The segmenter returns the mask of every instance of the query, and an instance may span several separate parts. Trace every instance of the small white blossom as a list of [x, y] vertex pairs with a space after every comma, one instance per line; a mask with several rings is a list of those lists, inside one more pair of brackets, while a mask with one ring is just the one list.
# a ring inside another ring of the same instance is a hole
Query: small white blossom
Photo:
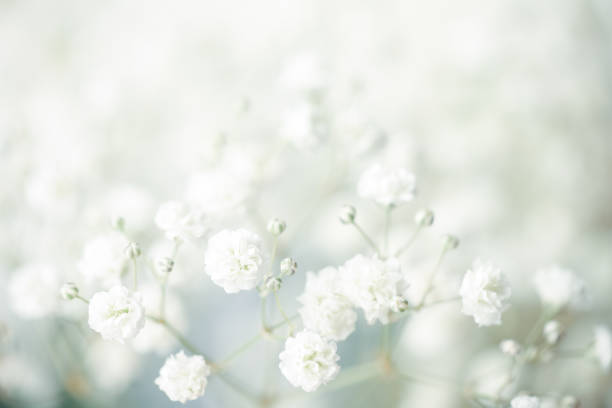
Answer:
[[503, 312], [509, 305], [508, 301], [511, 295], [511, 289], [505, 277], [500, 268], [490, 262], [484, 262], [477, 258], [473, 263], [472, 268], [466, 272], [461, 285], [460, 292], [462, 299], [462, 312], [467, 315], [473, 316], [476, 323], [480, 326], [484, 326], [497, 325], [501, 324], [501, 317]]
[[287, 339], [285, 343], [285, 348], [279, 355], [280, 360], [279, 367], [282, 373], [293, 386], [300, 387], [305, 391], [310, 392], [314, 391], [323, 385], [334, 379], [340, 369], [337, 363], [339, 357], [336, 352], [337, 348], [336, 342], [326, 340], [320, 335], [310, 331], [304, 330]]
[[8, 294], [11, 307], [20, 317], [29, 319], [40, 318], [48, 315], [54, 312], [58, 305], [60, 298], [60, 282], [56, 270], [52, 267], [40, 264], [29, 264], [21, 267], [14, 272], [8, 284]]
[[105, 340], [115, 340], [122, 343], [127, 339], [135, 337], [143, 327], [145, 323], [145, 311], [141, 301], [141, 297], [139, 293], [133, 293], [132, 295], [126, 287], [118, 285], [105, 292], [97, 292], [91, 299], [89, 305], [89, 315], [88, 322], [90, 327], [95, 331], [100, 333]]
[[556, 344], [561, 336], [563, 331], [563, 328], [558, 320], [551, 320], [546, 323], [543, 329], [543, 334], [545, 339], [547, 343], [552, 345]]
[[408, 286], [401, 272], [399, 262], [395, 257], [384, 261], [375, 256], [370, 258], [359, 254], [346, 261], [342, 268], [342, 290], [354, 306], [363, 309], [367, 323], [372, 324], [377, 320], [384, 324], [388, 324], [390, 313], [398, 311], [397, 296], [404, 297]]
[[601, 325], [599, 325], [594, 328], [594, 342], [593, 347], [594, 355], [604, 372], [609, 372], [612, 361], [612, 333], [608, 327]]
[[414, 175], [404, 168], [386, 168], [379, 164], [377, 164], [368, 168], [361, 176], [358, 185], [358, 194], [364, 198], [371, 199], [384, 206], [397, 205], [411, 201], [414, 197], [416, 188], [416, 180]]
[[345, 340], [354, 330], [357, 316], [349, 299], [341, 292], [339, 271], [335, 268], [327, 266], [316, 274], [308, 271], [305, 292], [297, 299], [302, 305], [299, 311], [305, 328], [316, 332], [329, 339], [337, 341]]
[[540, 408], [540, 400], [536, 397], [524, 395], [520, 395], [515, 397], [511, 401], [511, 408]]
[[261, 278], [261, 268], [264, 258], [261, 247], [261, 240], [257, 234], [243, 229], [236, 230], [222, 230], [209, 239], [205, 257], [205, 270], [215, 284], [222, 287], [228, 293], [233, 293], [243, 290], [249, 290], [255, 288]]
[[521, 348], [520, 344], [516, 341], [511, 339], [506, 339], [508, 340], [503, 340], [500, 344], [500, 349], [503, 353], [507, 355], [514, 356], [518, 355], [521, 350]]
[[87, 242], [84, 248], [82, 256], [78, 264], [79, 271], [91, 282], [93, 281], [101, 284], [106, 288], [119, 284], [121, 274], [128, 266], [129, 258], [125, 252], [129, 242], [121, 233], [115, 232], [110, 233], [98, 236]]
[[199, 355], [187, 357], [182, 350], [176, 354], [169, 356], [160, 370], [159, 375], [154, 382], [168, 397], [172, 401], [184, 403], [191, 400], [194, 400], [204, 395], [207, 383], [207, 377], [210, 373], [210, 368], [206, 363], [205, 359]]
[[183, 203], [176, 201], [168, 201], [160, 206], [155, 216], [155, 222], [158, 227], [165, 232], [167, 239], [178, 239], [182, 241], [190, 241], [202, 237], [206, 231], [205, 217], [202, 211], [195, 209], [191, 209]]
[[568, 305], [577, 308], [583, 307], [587, 303], [586, 290], [584, 282], [570, 270], [564, 269], [557, 266], [552, 266], [540, 270], [535, 274], [534, 282], [537, 292], [543, 304], [558, 309]]

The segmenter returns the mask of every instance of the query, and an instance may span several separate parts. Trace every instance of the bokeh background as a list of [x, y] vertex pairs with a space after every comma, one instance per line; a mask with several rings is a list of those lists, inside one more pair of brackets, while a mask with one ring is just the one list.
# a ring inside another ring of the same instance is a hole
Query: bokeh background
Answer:
[[[85, 306], [58, 300], [57, 289], [64, 280], [76, 281], [88, 297], [95, 289], [82, 276], [83, 249], [97, 237], [112, 235], [111, 220], [124, 217], [129, 235], [143, 247], [143, 270], [168, 246], [152, 219], [162, 201], [199, 197], [211, 206], [211, 230], [246, 226], [265, 235], [265, 220], [276, 215], [289, 223], [280, 245], [280, 256], [294, 256], [300, 272], [286, 282], [281, 294], [285, 308], [294, 314], [307, 271], [341, 263], [366, 247], [355, 232], [336, 221], [339, 207], [353, 203], [365, 228], [380, 239], [383, 219], [379, 208], [356, 197], [356, 181], [364, 167], [379, 162], [407, 167], [418, 176], [418, 196], [415, 203], [395, 211], [391, 242], [398, 247], [414, 229], [412, 218], [416, 209], [429, 207], [437, 214], [435, 226], [424, 232], [403, 261], [416, 287], [435, 262], [443, 233], [458, 235], [461, 248], [446, 257], [439, 285], [441, 293], [452, 293], [475, 256], [494, 259], [509, 276], [513, 289], [512, 305], [499, 328], [478, 329], [455, 303], [427, 310], [393, 329], [402, 366], [461, 381], [473, 373], [505, 365], [496, 345], [504, 338], [524, 336], [538, 316], [539, 303], [530, 279], [537, 268], [551, 264], [567, 265], [585, 280], [591, 295], [591, 309], [573, 315], [568, 343], [587, 343], [594, 323], [612, 324], [612, 3], [602, 0], [405, 1], [337, 0], [293, 1], [30, 1], [0, 0], [0, 290], [1, 296], [0, 407], [57, 407], [174, 406], [152, 382], [166, 356], [180, 347], [158, 333], [154, 344], [124, 345], [104, 342], [87, 327]], [[227, 295], [202, 272], [205, 238], [183, 248], [170, 281], [172, 312], [186, 335], [215, 358], [221, 358], [259, 330], [259, 298], [255, 292]], [[393, 385], [377, 379], [346, 389], [323, 388], [313, 395], [293, 392], [277, 370], [277, 355], [282, 343], [263, 341], [235, 362], [231, 372], [251, 389], [290, 395], [276, 406], [307, 407], [349, 406], [468, 407], [452, 387], [418, 384]], [[519, 386], [534, 392], [578, 395], [586, 408], [612, 406], [611, 377], [584, 361], [555, 361], [527, 373]], [[358, 331], [338, 347], [343, 368], [370, 359], [377, 353], [379, 330], [360, 321]], [[213, 377], [205, 396], [188, 407], [237, 407], [250, 405]], [[14, 277], [33, 264], [54, 268], [58, 278], [31, 280], [31, 293], [17, 297], [8, 290]], [[155, 293], [153, 275], [142, 271], [142, 281]], [[211, 176], [198, 184], [198, 173]]]

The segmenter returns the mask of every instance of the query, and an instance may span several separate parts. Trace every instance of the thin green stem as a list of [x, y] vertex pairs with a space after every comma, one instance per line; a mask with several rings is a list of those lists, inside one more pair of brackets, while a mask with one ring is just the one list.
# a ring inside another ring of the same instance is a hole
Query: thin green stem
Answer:
[[160, 317], [165, 320], [165, 306], [166, 302], [167, 286], [168, 275], [165, 275], [163, 279], [160, 286], [161, 293], [160, 300], [159, 309]]
[[261, 312], [260, 310], [261, 318], [261, 322], [262, 330], [267, 332], [270, 329], [267, 327], [266, 318], [266, 297], [262, 297], [264, 298], [261, 298]]
[[258, 333], [258, 334], [249, 340], [239, 347], [228, 356], [224, 359], [218, 364], [217, 369], [219, 371], [223, 370], [231, 361], [240, 355], [247, 350], [253, 345], [257, 343], [262, 337], [262, 333]]
[[[147, 317], [157, 323], [160, 324], [181, 343], [183, 347], [193, 354], [202, 355], [208, 362], [209, 359], [180, 333], [177, 329], [166, 320], [162, 318], [157, 317], [148, 315]], [[214, 365], [213, 362], [209, 364]]]
[[423, 227], [419, 225], [414, 231], [413, 233], [407, 242], [395, 252], [394, 256], [397, 257], [399, 256], [410, 247], [415, 242], [418, 235], [423, 228]]
[[133, 290], [136, 291], [138, 287], [138, 274], [137, 261], [135, 257], [133, 257], [132, 260], [134, 277], [133, 286], [134, 284]]
[[427, 279], [426, 285], [421, 300], [416, 308], [420, 308], [424, 305], [428, 295], [429, 295], [433, 288], [433, 283], [436, 277], [442, 262], [443, 258], [447, 251], [447, 247], [445, 246], [440, 253], [437, 260], [433, 270], [429, 275]]
[[383, 356], [388, 358], [390, 353], [390, 331], [391, 329], [390, 324], [383, 324], [381, 330], [382, 328], [381, 335], [381, 352]]
[[275, 290], [273, 294], [273, 295], [278, 309], [287, 325], [289, 325], [290, 330], [289, 332], [290, 336], [293, 332], [293, 326], [290, 322], [288, 316], [285, 312], [280, 302], [280, 300], [277, 292]]
[[89, 301], [89, 300], [77, 294], [75, 297], [75, 298], [80, 300], [87, 304], [91, 303]]
[[390, 205], [385, 208], [385, 216], [384, 237], [384, 247], [383, 249], [385, 257], [388, 255], [388, 247], [390, 228], [392, 211], [394, 207]]
[[353, 220], [352, 224], [357, 230], [372, 249], [381, 257], [381, 253], [377, 246], [374, 242], [364, 230], [354, 221]]

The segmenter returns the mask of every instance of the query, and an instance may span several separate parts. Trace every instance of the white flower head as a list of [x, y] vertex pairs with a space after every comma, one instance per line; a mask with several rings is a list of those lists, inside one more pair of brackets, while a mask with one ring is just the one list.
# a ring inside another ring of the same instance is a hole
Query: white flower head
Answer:
[[375, 164], [367, 169], [363, 172], [358, 183], [358, 193], [362, 198], [371, 199], [384, 206], [397, 205], [411, 201], [414, 198], [416, 189], [416, 177], [406, 169], [401, 167], [387, 168], [379, 164]]
[[59, 292], [60, 286], [59, 278], [56, 270], [52, 267], [40, 264], [27, 264], [16, 270], [9, 281], [8, 291], [9, 303], [11, 307], [20, 317], [29, 319], [40, 318], [48, 315], [54, 312], [57, 308], [60, 298]]
[[182, 351], [168, 357], [160, 370], [159, 375], [154, 382], [168, 397], [172, 401], [184, 403], [191, 400], [194, 400], [204, 395], [207, 383], [207, 377], [210, 373], [210, 368], [206, 363], [205, 359], [200, 355], [188, 356]]
[[596, 359], [599, 363], [604, 372], [609, 372], [612, 361], [612, 333], [609, 328], [603, 325], [599, 325], [594, 328], [594, 335], [593, 352]]
[[341, 368], [337, 363], [339, 357], [336, 352], [338, 347], [335, 342], [324, 338], [320, 335], [312, 331], [304, 330], [287, 339], [285, 343], [285, 348], [279, 355], [280, 360], [279, 367], [282, 373], [293, 386], [300, 387], [307, 392], [312, 392], [335, 378]]
[[316, 274], [308, 271], [305, 292], [297, 299], [302, 305], [299, 311], [305, 328], [316, 332], [328, 339], [339, 341], [344, 340], [354, 331], [357, 315], [350, 301], [341, 291], [339, 270], [332, 267], [325, 267]]
[[363, 309], [367, 322], [372, 325], [377, 320], [384, 324], [388, 323], [391, 312], [398, 312], [398, 297], [405, 297], [408, 286], [401, 272], [399, 261], [394, 257], [384, 261], [375, 256], [367, 257], [359, 254], [348, 260], [341, 268], [342, 278], [342, 290], [354, 306]]
[[110, 287], [120, 283], [120, 277], [122, 273], [128, 266], [129, 259], [125, 250], [129, 243], [123, 234], [116, 232], [112, 232], [104, 235], [100, 235], [89, 241], [85, 245], [82, 256], [78, 264], [78, 269], [89, 282], [93, 281], [101, 284], [105, 287]]
[[537, 292], [543, 304], [547, 305], [553, 308], [559, 309], [565, 306], [570, 306], [576, 308], [584, 307], [587, 303], [587, 298], [586, 287], [583, 281], [571, 271], [557, 266], [553, 266], [541, 269], [535, 275], [534, 282]]
[[169, 201], [162, 204], [159, 208], [155, 216], [155, 222], [158, 227], [163, 230], [167, 238], [172, 240], [177, 239], [183, 241], [192, 241], [203, 236], [206, 231], [205, 217], [203, 212], [199, 210], [190, 208], [183, 203], [176, 201]]
[[262, 272], [261, 266], [265, 260], [261, 247], [261, 240], [258, 235], [244, 229], [237, 230], [222, 230], [209, 239], [205, 257], [205, 270], [215, 284], [222, 287], [228, 293], [235, 293], [241, 290], [249, 290], [255, 288], [261, 278]]
[[515, 397], [511, 400], [511, 408], [540, 408], [540, 403], [539, 398], [532, 396], [524, 395], [520, 395]]
[[503, 311], [509, 307], [509, 299], [511, 295], [511, 288], [500, 268], [490, 262], [484, 262], [477, 258], [473, 263], [472, 268], [466, 272], [461, 285], [460, 292], [462, 299], [462, 312], [467, 315], [473, 316], [476, 323], [480, 326], [500, 325]]
[[88, 322], [90, 327], [95, 331], [100, 333], [105, 340], [115, 340], [122, 343], [127, 339], [135, 337], [143, 327], [145, 323], [145, 310], [142, 304], [140, 293], [130, 293], [126, 287], [118, 285], [105, 292], [97, 292], [91, 299], [89, 305], [89, 315]]

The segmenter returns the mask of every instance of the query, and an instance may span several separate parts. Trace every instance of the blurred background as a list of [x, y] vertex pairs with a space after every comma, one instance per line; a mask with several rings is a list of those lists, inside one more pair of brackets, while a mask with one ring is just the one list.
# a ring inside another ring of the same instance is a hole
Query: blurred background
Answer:
[[[417, 175], [418, 198], [394, 213], [391, 243], [399, 247], [414, 231], [414, 211], [428, 206], [437, 214], [434, 223], [401, 260], [417, 286], [436, 261], [443, 233], [458, 235], [461, 246], [444, 260], [439, 291], [453, 293], [475, 256], [492, 259], [506, 271], [513, 288], [512, 304], [500, 328], [478, 329], [455, 303], [426, 310], [393, 329], [402, 366], [458, 380], [508, 363], [496, 348], [502, 338], [524, 337], [538, 315], [539, 303], [530, 278], [539, 267], [560, 263], [584, 278], [591, 295], [591, 308], [568, 317], [573, 322], [567, 342], [588, 343], [593, 323], [611, 324], [612, 256], [612, 3], [603, 0], [485, 1], [354, 1], [342, 0], [225, 2], [199, 1], [0, 1], [0, 297], [0, 407], [174, 407], [153, 382], [166, 356], [180, 348], [167, 334], [151, 328], [128, 346], [105, 342], [87, 326], [87, 309], [82, 303], [60, 301], [57, 288], [65, 281], [76, 281], [85, 297], [105, 286], [87, 271], [125, 268], [111, 223], [122, 216], [129, 237], [141, 244], [145, 303], [157, 304], [152, 259], [172, 247], [152, 221], [157, 207], [168, 199], [195, 202], [209, 213], [210, 229], [248, 227], [264, 235], [267, 218], [284, 218], [289, 226], [280, 243], [280, 256], [294, 256], [300, 268], [280, 292], [285, 308], [293, 315], [308, 271], [339, 264], [366, 248], [357, 233], [337, 222], [338, 209], [347, 202], [355, 206], [363, 226], [380, 240], [384, 215], [375, 205], [357, 198], [357, 178], [368, 165], [379, 162], [407, 167]], [[169, 314], [189, 339], [216, 359], [226, 355], [259, 330], [259, 298], [255, 291], [227, 296], [203, 272], [206, 237], [182, 248], [170, 281]], [[261, 342], [235, 361], [230, 372], [253, 391], [286, 396], [274, 406], [309, 407], [353, 406], [469, 407], [453, 387], [369, 380], [355, 387], [322, 389], [313, 395], [293, 391], [277, 369], [280, 342]], [[586, 361], [553, 361], [526, 374], [518, 386], [539, 394], [575, 394], [587, 408], [612, 406], [611, 377]], [[357, 331], [339, 347], [342, 368], [372, 359], [378, 346], [380, 328], [367, 326], [361, 317]], [[213, 377], [204, 397], [186, 405], [192, 407], [252, 406]]]

